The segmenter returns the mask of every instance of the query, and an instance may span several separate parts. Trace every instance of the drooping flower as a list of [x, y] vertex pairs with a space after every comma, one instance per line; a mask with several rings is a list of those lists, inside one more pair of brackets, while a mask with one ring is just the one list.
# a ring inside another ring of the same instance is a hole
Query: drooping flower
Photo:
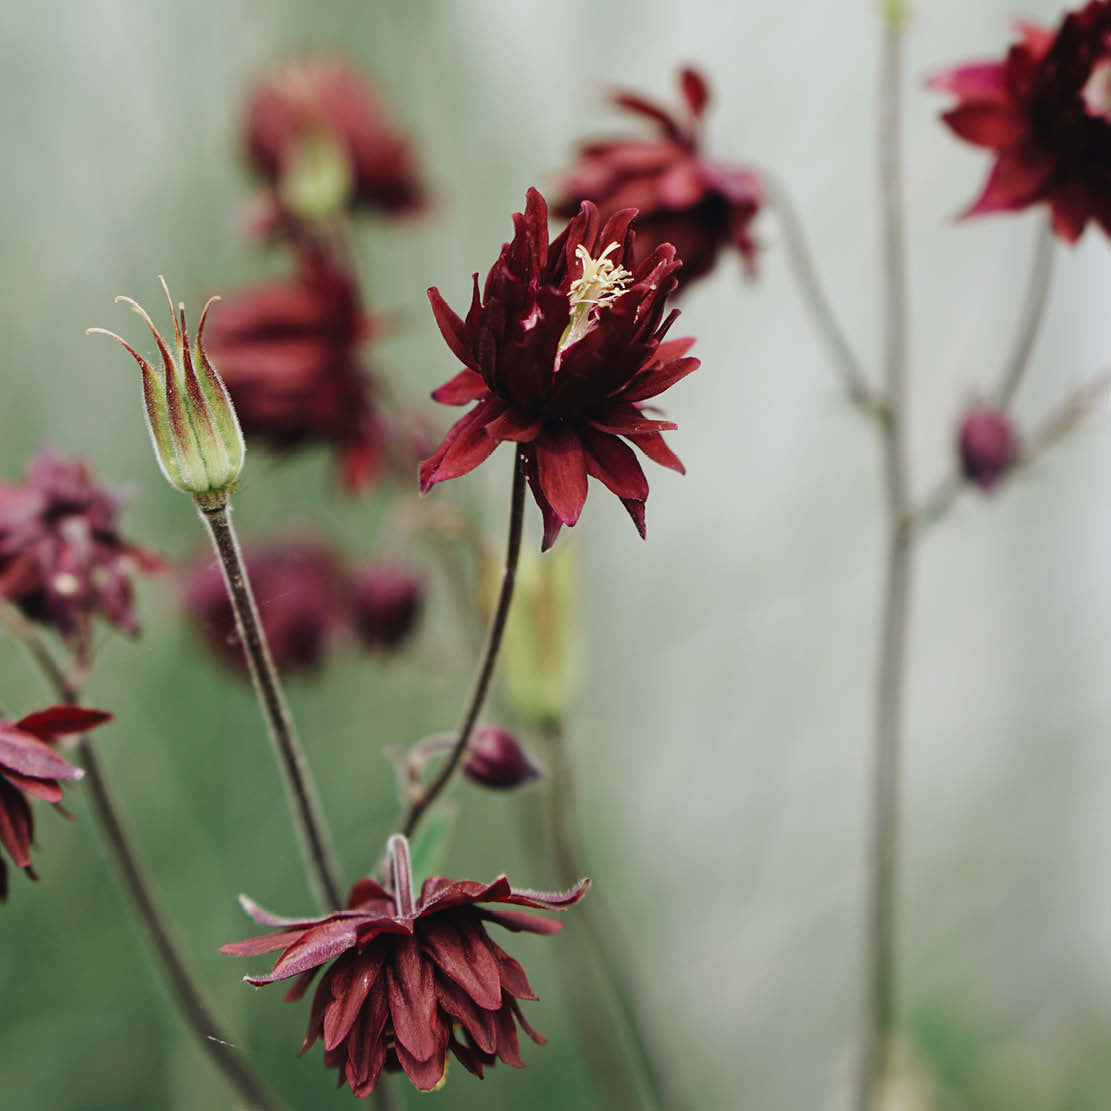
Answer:
[[701, 120], [710, 97], [704, 77], [690, 68], [681, 71], [679, 83], [683, 99], [683, 112], [679, 116], [633, 92], [618, 91], [610, 98], [618, 107], [651, 120], [659, 132], [654, 139], [626, 138], [592, 142], [581, 146], [578, 163], [564, 179], [556, 214], [571, 219], [584, 199], [596, 204], [604, 220], [628, 207], [639, 209], [633, 225], [638, 235], [633, 261], [642, 262], [662, 243], [672, 243], [684, 264], [679, 279], [680, 288], [711, 271], [721, 249], [730, 245], [737, 247], [748, 271], [753, 273], [757, 249], [749, 228], [763, 201], [763, 186], [757, 173], [744, 167], [707, 161], [701, 150]]
[[375, 563], [363, 567], [355, 576], [351, 601], [351, 615], [355, 631], [365, 648], [396, 652], [412, 633], [423, 603], [424, 587], [420, 579], [405, 569], [394, 565]]
[[408, 143], [394, 128], [378, 98], [353, 66], [338, 58], [312, 57], [283, 63], [263, 78], [250, 93], [244, 131], [244, 149], [253, 168], [269, 185], [256, 223], [263, 230], [292, 230], [307, 217], [326, 218], [348, 207], [377, 209], [391, 215], [407, 214], [425, 206], [425, 196]]
[[534, 496], [545, 520], [543, 548], [550, 548], [563, 525], [575, 525], [587, 497], [587, 476], [596, 478], [621, 499], [643, 538], [648, 483], [629, 443], [656, 462], [682, 473], [684, 468], [660, 435], [677, 425], [646, 416], [643, 405], [698, 367], [699, 360], [686, 356], [693, 339], [664, 340], [679, 310], [664, 317], [665, 300], [675, 290], [680, 262], [672, 245], [661, 244], [639, 263], [633, 261], [632, 208], [618, 212], [602, 225], [596, 206], [586, 201], [565, 230], [549, 244], [546, 203], [538, 191], [529, 189], [525, 213], [514, 215], [515, 234], [490, 270], [481, 297], [476, 273], [471, 304], [464, 321], [448, 306], [435, 287], [428, 291], [433, 311], [446, 344], [466, 368], [432, 394], [434, 400], [451, 405], [477, 404], [452, 427], [435, 453], [420, 465], [421, 490], [471, 471], [506, 440], [517, 445]]
[[45, 450], [27, 465], [24, 483], [0, 483], [0, 595], [18, 606], [27, 618], [49, 625], [73, 643], [86, 642], [95, 613], [132, 635], [139, 633], [132, 609], [132, 576], [136, 571], [151, 572], [162, 570], [163, 562], [152, 552], [123, 540], [116, 529], [120, 499], [95, 481], [83, 461], [64, 460]]
[[[328, 547], [306, 538], [293, 538], [270, 546], [245, 550], [245, 560], [267, 641], [276, 666], [284, 673], [316, 670], [322, 665], [330, 640], [343, 620], [350, 585], [339, 557]], [[219, 565], [209, 558], [194, 570], [185, 583], [186, 609], [215, 655], [235, 663], [245, 677], [249, 672]]]
[[325, 1061], [360, 1099], [374, 1090], [383, 1071], [403, 1070], [420, 1090], [433, 1090], [443, 1083], [449, 1050], [466, 1069], [479, 1076], [497, 1060], [523, 1068], [518, 1049], [517, 1025], [540, 1045], [545, 1041], [524, 1019], [518, 1001], [536, 999], [522, 967], [490, 938], [485, 928], [490, 922], [514, 932], [555, 933], [562, 924], [491, 904], [507, 904], [547, 910], [564, 910], [582, 898], [590, 881], [585, 880], [568, 893], [552, 894], [513, 889], [503, 874], [487, 885], [432, 876], [415, 893], [406, 838], [396, 835], [390, 839], [391, 891], [366, 878], [352, 887], [347, 908], [319, 918], [303, 919], [276, 917], [242, 896], [243, 907], [257, 922], [277, 928], [273, 933], [222, 947], [221, 952], [247, 956], [283, 950], [270, 974], [244, 978], [256, 986], [297, 976], [285, 999], [300, 999], [320, 970], [328, 965], [315, 992], [302, 1054], [323, 1036]]
[[964, 477], [985, 491], [991, 490], [1005, 474], [1017, 457], [1018, 441], [1009, 418], [1000, 410], [985, 406], [977, 406], [970, 410], [962, 420], [958, 434], [958, 451]]
[[488, 788], [503, 790], [521, 786], [539, 777], [542, 773], [514, 735], [505, 730], [494, 727], [486, 727], [479, 730], [470, 744], [462, 766], [463, 773], [473, 782]]
[[1055, 31], [1027, 23], [1018, 24], [1019, 38], [1002, 61], [968, 64], [938, 74], [929, 81], [934, 88], [954, 94], [959, 102], [941, 117], [960, 138], [993, 151], [996, 158], [982, 191], [965, 215], [1020, 210], [1039, 203], [1049, 204], [1055, 234], [1068, 241], [1075, 242], [1091, 219], [1111, 235], [1111, 13], [1111, 0], [1095, 0], [1068, 14]]
[[207, 344], [232, 397], [244, 434], [284, 453], [312, 443], [326, 443], [337, 452], [340, 478], [347, 491], [355, 492], [372, 482], [386, 458], [385, 435], [374, 397], [374, 383], [360, 357], [360, 349], [373, 334], [373, 324], [362, 303], [356, 279], [349, 269], [324, 251], [301, 251], [296, 272], [289, 278], [257, 285], [225, 300], [208, 326]]
[[[103, 711], [60, 705], [32, 713], [15, 722], [0, 720], [0, 843], [18, 866], [32, 879], [37, 879], [29, 854], [34, 834], [30, 799], [34, 797], [53, 804], [64, 814], [69, 816], [61, 806], [62, 790], [59, 780], [79, 780], [85, 773], [58, 755], [51, 746], [58, 738], [84, 732], [111, 719], [112, 715]], [[0, 903], [7, 898], [7, 882], [6, 861], [0, 855]]]

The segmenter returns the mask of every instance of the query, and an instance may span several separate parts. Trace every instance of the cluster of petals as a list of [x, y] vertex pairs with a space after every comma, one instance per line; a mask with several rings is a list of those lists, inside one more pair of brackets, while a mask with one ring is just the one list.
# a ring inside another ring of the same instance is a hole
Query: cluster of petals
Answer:
[[611, 98], [618, 107], [652, 121], [659, 133], [652, 139], [624, 138], [590, 142], [581, 147], [577, 164], [563, 180], [557, 214], [570, 218], [584, 199], [596, 204], [604, 219], [628, 206], [639, 210], [634, 226], [638, 232], [636, 262], [648, 257], [660, 243], [673, 243], [685, 266], [679, 279], [682, 286], [710, 272], [723, 246], [735, 245], [750, 272], [754, 269], [757, 248], [750, 227], [763, 201], [763, 186], [756, 172], [741, 166], [724, 165], [706, 160], [701, 149], [701, 121], [709, 100], [707, 83], [697, 71], [687, 68], [679, 76], [684, 109], [677, 115], [634, 92], [618, 91]]
[[280, 230], [297, 221], [282, 203], [282, 180], [304, 153], [305, 145], [324, 137], [344, 160], [349, 182], [349, 203], [354, 207], [375, 209], [394, 216], [415, 211], [425, 206], [425, 196], [408, 142], [396, 129], [363, 76], [350, 63], [335, 57], [311, 57], [283, 63], [259, 81], [249, 95], [243, 140], [249, 163], [268, 185], [256, 223], [263, 229]]
[[[543, 548], [550, 548], [563, 525], [574, 526], [586, 500], [588, 475], [598, 480], [621, 499], [642, 537], [648, 484], [630, 443], [654, 461], [681, 473], [684, 467], [660, 435], [675, 424], [647, 416], [643, 405], [698, 367], [698, 360], [687, 356], [692, 339], [664, 339], [679, 311], [664, 316], [666, 299], [674, 292], [681, 263], [673, 246], [663, 243], [638, 262], [634, 261], [633, 209], [619, 211], [603, 223], [595, 206], [586, 201], [562, 233], [549, 243], [547, 205], [538, 191], [529, 189], [525, 212], [514, 215], [515, 234], [490, 270], [481, 294], [476, 273], [471, 304], [463, 319], [448, 306], [436, 288], [428, 290], [433, 312], [445, 342], [465, 368], [433, 393], [434, 400], [451, 405], [475, 404], [449, 431], [437, 451], [420, 465], [421, 490], [470, 472], [506, 440], [515, 445], [545, 524]], [[589, 266], [597, 270], [603, 258], [624, 279], [606, 296], [572, 303]]]
[[959, 137], [994, 152], [995, 158], [985, 185], [966, 215], [1020, 210], [1039, 203], [1049, 204], [1055, 234], [1073, 243], [1092, 219], [1111, 235], [1111, 34], [1111, 0], [1096, 0], [1066, 15], [1056, 30], [1020, 22], [1018, 40], [1003, 59], [960, 66], [933, 76], [931, 86], [955, 95], [958, 103], [941, 117]]
[[[310, 536], [295, 535], [264, 545], [247, 545], [243, 555], [274, 664], [284, 673], [318, 671], [338, 633], [350, 628], [368, 649], [398, 650], [414, 628], [424, 594], [421, 580], [400, 565], [372, 563], [352, 572], [338, 551]], [[245, 677], [248, 668], [220, 567], [208, 555], [187, 574], [184, 589], [185, 609], [216, 657], [234, 664]]]
[[383, 1071], [403, 1070], [420, 1090], [434, 1090], [444, 1079], [448, 1052], [477, 1077], [497, 1060], [520, 1068], [517, 1025], [541, 1045], [544, 1040], [524, 1019], [518, 1001], [537, 999], [521, 966], [488, 936], [485, 925], [496, 924], [514, 932], [555, 933], [562, 924], [503, 907], [507, 905], [562, 911], [583, 897], [588, 881], [565, 893], [544, 893], [514, 889], [503, 874], [488, 884], [430, 876], [415, 898], [404, 837], [390, 839], [395, 878], [392, 891], [367, 878], [352, 887], [347, 908], [317, 919], [291, 919], [273, 915], [244, 898], [244, 907], [257, 922], [276, 928], [273, 933], [223, 947], [221, 952], [247, 956], [283, 950], [270, 974], [245, 978], [255, 986], [297, 977], [285, 999], [300, 999], [322, 968], [327, 967], [315, 991], [303, 1053], [323, 1037], [326, 1066], [339, 1070], [339, 1081], [361, 1098], [373, 1091]]
[[[34, 834], [30, 798], [37, 798], [54, 805], [64, 814], [60, 805], [63, 795], [59, 781], [80, 779], [85, 773], [57, 754], [51, 746], [58, 738], [83, 732], [109, 720], [112, 716], [106, 712], [73, 706], [54, 706], [28, 715], [15, 722], [0, 720], [0, 843], [15, 863], [33, 879], [37, 878], [30, 861], [30, 851]], [[7, 897], [7, 878], [6, 861], [0, 855], [0, 902]]]
[[116, 529], [120, 499], [95, 481], [83, 461], [60, 459], [47, 450], [27, 464], [24, 483], [0, 483], [0, 596], [16, 604], [28, 618], [53, 626], [65, 637], [85, 641], [95, 613], [131, 635], [139, 632], [132, 608], [132, 576], [136, 571], [153, 572], [164, 564], [154, 553], [123, 540]]
[[361, 349], [373, 334], [373, 322], [365, 310], [354, 273], [331, 253], [317, 248], [299, 251], [295, 270], [291, 277], [263, 283], [226, 299], [212, 315], [206, 331], [206, 347], [231, 396], [247, 443], [260, 442], [284, 453], [309, 444], [324, 443], [336, 450], [341, 483], [352, 493], [371, 483], [387, 458], [386, 435], [375, 400], [374, 382], [361, 358]]

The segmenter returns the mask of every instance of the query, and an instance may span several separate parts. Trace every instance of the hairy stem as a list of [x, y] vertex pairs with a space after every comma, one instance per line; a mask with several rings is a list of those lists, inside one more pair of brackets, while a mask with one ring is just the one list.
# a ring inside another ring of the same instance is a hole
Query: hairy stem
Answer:
[[1040, 223], [1035, 236], [1029, 279], [1019, 316], [1018, 327], [996, 394], [996, 404], [1003, 409], [1009, 408], [1026, 371], [1047, 303], [1052, 273], [1053, 237], [1051, 223], [1047, 219]]
[[305, 861], [310, 888], [323, 910], [332, 910], [343, 904], [339, 871], [323, 815], [310, 774], [263, 630], [230, 515], [230, 506], [200, 510], [220, 562], [239, 633], [247, 658], [251, 677], [283, 777]]
[[429, 785], [410, 801], [399, 823], [400, 832], [410, 838], [423, 816], [448, 785], [461, 761], [468, 745], [489, 691], [513, 595], [523, 529], [525, 484], [524, 466], [519, 453], [515, 453], [506, 556], [501, 586], [473, 687], [451, 749], [446, 759]]

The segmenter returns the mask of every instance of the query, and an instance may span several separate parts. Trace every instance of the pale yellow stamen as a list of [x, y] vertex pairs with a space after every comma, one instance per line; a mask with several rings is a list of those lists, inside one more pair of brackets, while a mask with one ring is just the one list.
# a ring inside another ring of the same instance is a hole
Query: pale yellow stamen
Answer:
[[593, 258], [583, 244], [578, 245], [575, 252], [582, 265], [582, 275], [570, 285], [568, 293], [571, 307], [570, 319], [560, 342], [560, 351], [581, 338], [588, 328], [590, 308], [605, 306], [611, 304], [625, 292], [633, 277], [632, 273], [607, 256], [621, 246], [616, 242], [611, 242], [597, 258]]

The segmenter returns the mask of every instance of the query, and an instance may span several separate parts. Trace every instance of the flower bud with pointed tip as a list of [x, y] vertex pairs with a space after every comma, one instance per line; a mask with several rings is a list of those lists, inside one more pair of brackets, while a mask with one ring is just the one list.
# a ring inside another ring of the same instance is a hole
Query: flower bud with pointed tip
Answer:
[[958, 433], [958, 445], [962, 472], [965, 478], [985, 491], [991, 490], [1000, 480], [1013, 463], [1017, 455], [1017, 438], [1007, 414], [992, 408], [979, 406], [970, 410], [963, 419]]
[[480, 729], [470, 745], [463, 764], [463, 772], [472, 782], [492, 789], [512, 789], [540, 777], [542, 772], [514, 736], [505, 730], [493, 727]]
[[190, 341], [183, 302], [175, 308], [164, 279], [160, 277], [173, 318], [176, 347], [176, 359], [144, 309], [129, 297], [117, 297], [143, 318], [153, 334], [163, 365], [161, 376], [132, 346], [116, 334], [101, 328], [90, 328], [86, 332], [106, 334], [121, 344], [137, 362], [141, 370], [146, 418], [156, 457], [168, 482], [192, 496], [200, 508], [210, 510], [222, 507], [233, 490], [243, 465], [245, 447], [239, 424], [227, 390], [204, 350], [203, 337], [208, 311], [218, 298], [210, 298], [202, 310], [194, 343]]

